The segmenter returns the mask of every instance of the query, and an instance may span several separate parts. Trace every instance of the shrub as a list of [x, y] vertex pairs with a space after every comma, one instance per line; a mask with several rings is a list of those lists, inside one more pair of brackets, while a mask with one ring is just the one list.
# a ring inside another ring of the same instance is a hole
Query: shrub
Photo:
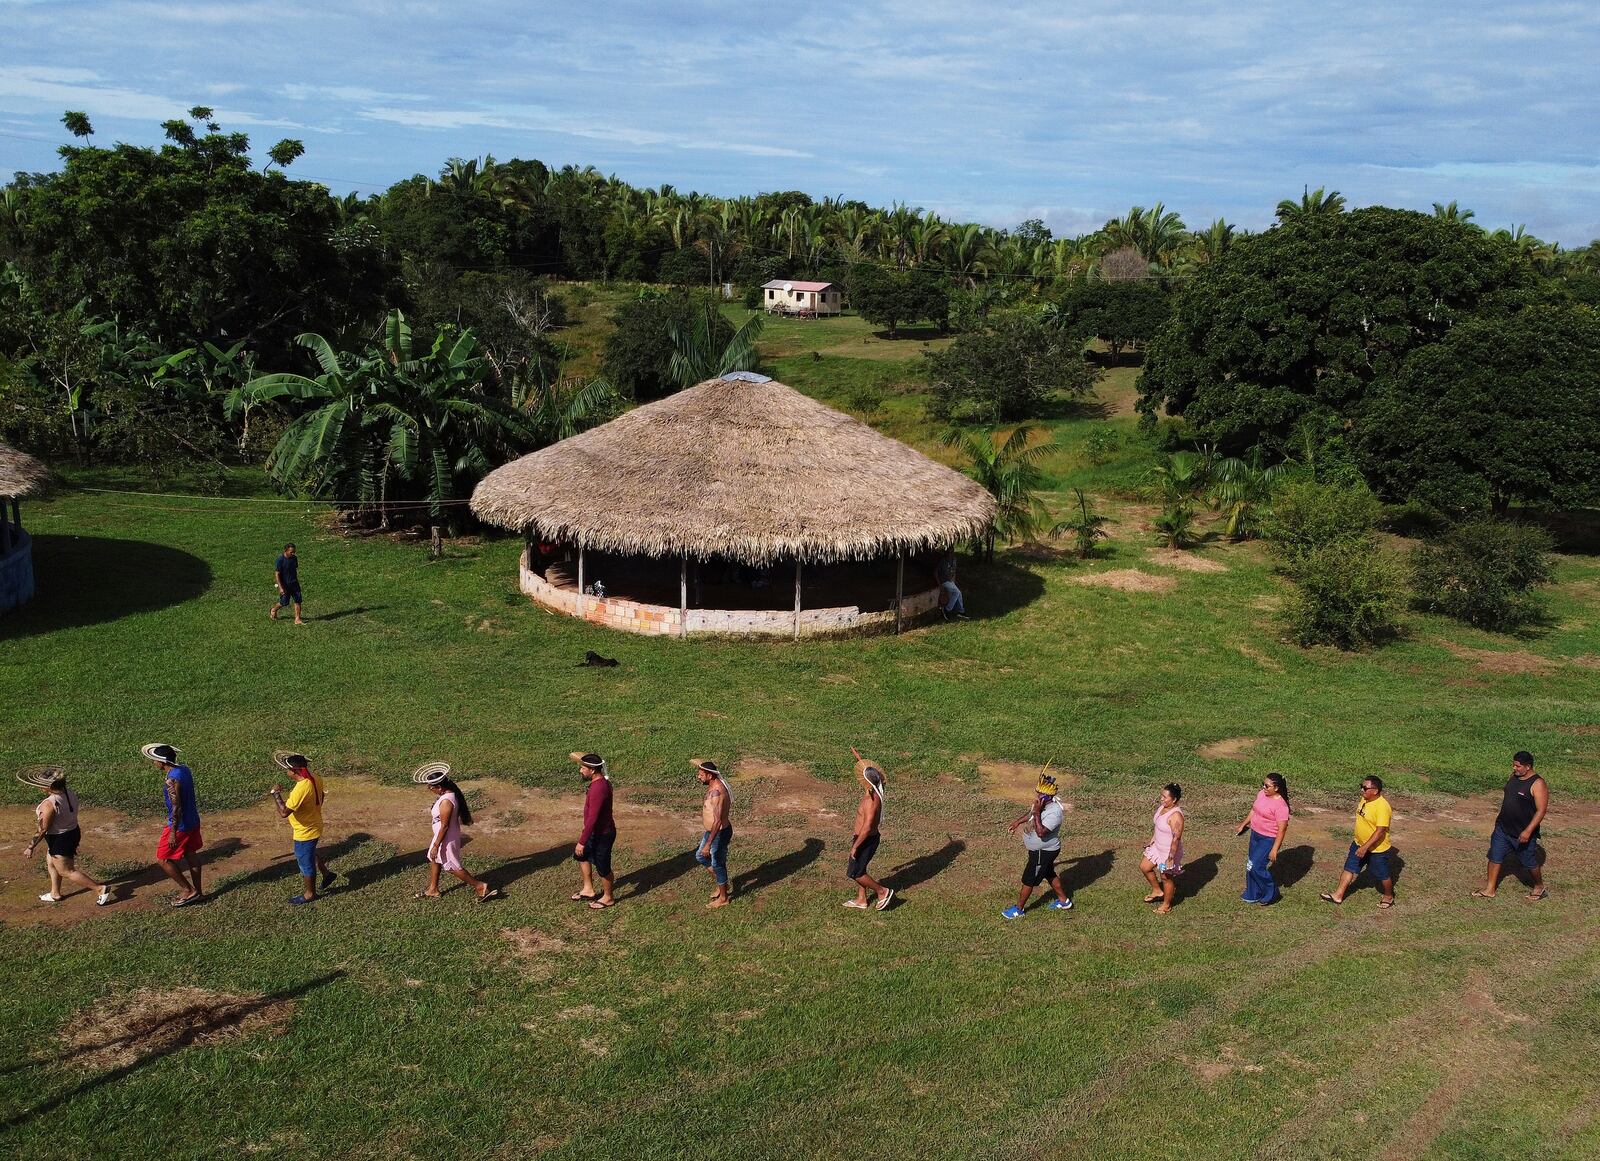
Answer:
[[1083, 358], [1078, 344], [1057, 329], [1015, 314], [995, 316], [984, 330], [959, 336], [946, 350], [924, 354], [934, 393], [929, 408], [937, 418], [956, 423], [990, 423], [1037, 418], [1051, 399], [1076, 399], [1091, 393], [1096, 375]]
[[1197, 513], [1193, 505], [1185, 499], [1174, 498], [1169, 500], [1166, 507], [1152, 522], [1158, 532], [1161, 543], [1175, 549], [1188, 547], [1194, 540]]
[[1401, 570], [1372, 540], [1354, 542], [1334, 541], [1310, 548], [1299, 557], [1291, 575], [1297, 586], [1286, 602], [1282, 618], [1293, 640], [1301, 646], [1324, 644], [1347, 650], [1365, 649], [1393, 637], [1398, 631], [1398, 612], [1405, 595]]
[[1410, 558], [1415, 604], [1421, 610], [1438, 613], [1480, 628], [1506, 631], [1540, 620], [1545, 614], [1544, 602], [1534, 587], [1550, 583], [1554, 578], [1549, 555], [1555, 543], [1542, 528], [1480, 518], [1457, 525], [1436, 540], [1417, 547]]
[[1049, 531], [1052, 537], [1070, 533], [1075, 537], [1077, 553], [1080, 558], [1087, 559], [1094, 555], [1098, 540], [1109, 537], [1104, 527], [1109, 522], [1109, 518], [1091, 509], [1082, 488], [1074, 488], [1078, 511], [1069, 519], [1058, 523]]
[[1102, 465], [1114, 458], [1121, 445], [1120, 435], [1114, 430], [1104, 427], [1096, 427], [1086, 439], [1084, 446], [1089, 461], [1095, 465]]
[[1313, 480], [1297, 480], [1285, 484], [1277, 491], [1272, 511], [1262, 522], [1263, 531], [1288, 572], [1293, 576], [1303, 560], [1319, 549], [1346, 546], [1351, 548], [1371, 544], [1382, 512], [1379, 500], [1363, 485], [1347, 486], [1319, 483]]

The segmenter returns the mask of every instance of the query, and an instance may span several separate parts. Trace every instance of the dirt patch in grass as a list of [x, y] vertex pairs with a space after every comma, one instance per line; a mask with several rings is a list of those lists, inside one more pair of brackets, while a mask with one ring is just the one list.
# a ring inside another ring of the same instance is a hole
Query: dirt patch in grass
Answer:
[[[56, 904], [39, 903], [38, 896], [47, 884], [42, 852], [27, 864], [0, 845], [0, 923], [71, 925], [91, 917], [164, 906], [174, 890], [152, 863], [160, 819], [157, 814], [132, 817], [87, 802], [81, 816], [84, 833], [80, 863], [90, 874], [110, 881], [116, 902], [108, 909], [95, 908], [92, 892], [73, 886], [67, 898]], [[581, 829], [583, 795], [575, 779], [571, 793], [523, 787], [496, 779], [467, 777], [460, 780], [479, 822], [468, 830], [468, 864], [481, 872], [492, 862], [523, 857], [531, 851], [574, 841]], [[378, 843], [403, 853], [422, 850], [428, 842], [431, 795], [419, 787], [383, 784], [364, 776], [329, 777], [322, 847], [336, 852], [351, 842], [356, 860], [370, 857], [363, 848]], [[285, 875], [293, 875], [289, 827], [268, 804], [205, 814], [207, 846], [201, 857], [209, 894], [238, 877], [281, 866]], [[638, 801], [622, 779], [614, 808], [620, 849], [649, 852], [664, 842], [682, 842], [699, 834], [698, 796], [687, 792], [680, 805], [660, 806]], [[0, 806], [0, 834], [29, 834], [35, 827], [32, 806]], [[351, 869], [335, 853], [334, 869]], [[106, 867], [124, 872], [106, 875]]]
[[1561, 733], [1578, 736], [1589, 736], [1600, 735], [1600, 725], [1589, 724], [1591, 725], [1559, 725], [1555, 727]]
[[130, 1066], [152, 1056], [165, 1055], [185, 1047], [217, 1043], [263, 1032], [281, 1033], [294, 1012], [294, 1001], [263, 996], [222, 993], [186, 986], [173, 989], [142, 988], [124, 996], [104, 1000], [75, 1015], [64, 1028], [60, 1038], [67, 1050], [62, 1059], [74, 1065], [99, 1070]]
[[1267, 740], [1260, 737], [1232, 737], [1197, 746], [1197, 752], [1200, 756], [1209, 760], [1244, 760], [1257, 747]]
[[1078, 584], [1099, 587], [1105, 587], [1127, 592], [1164, 593], [1172, 591], [1177, 587], [1177, 578], [1150, 574], [1137, 569], [1118, 569], [1104, 572], [1074, 577], [1073, 582]]
[[1600, 655], [1594, 654], [1586, 654], [1568, 658], [1570, 664], [1589, 669], [1600, 669]]
[[525, 977], [532, 980], [545, 980], [554, 974], [557, 960], [567, 948], [567, 941], [531, 927], [517, 929], [503, 928], [501, 934], [510, 957], [515, 961]]
[[1275, 672], [1283, 672], [1284, 666], [1280, 661], [1245, 644], [1240, 644], [1235, 647], [1244, 656], [1256, 662], [1267, 670]]
[[1557, 668], [1556, 662], [1525, 651], [1507, 651], [1476, 649], [1448, 642], [1442, 642], [1443, 647], [1455, 657], [1473, 662], [1480, 671], [1505, 675], [1529, 675], [1546, 674]]
[[[849, 792], [820, 780], [804, 767], [796, 764], [761, 758], [748, 758], [737, 763], [731, 772], [729, 782], [734, 791], [734, 810], [753, 821], [774, 825], [776, 820], [798, 815], [827, 819], [838, 818], [840, 805]], [[894, 778], [890, 771], [889, 784], [892, 793]]]
[[1197, 573], [1217, 573], [1229, 571], [1227, 566], [1216, 560], [1201, 556], [1189, 551], [1169, 548], [1149, 549], [1146, 554], [1150, 562], [1154, 564]]
[[[1024, 805], [1033, 803], [1039, 777], [1042, 772], [1043, 763], [979, 759], [978, 770], [985, 793]], [[1058, 785], [1063, 791], [1082, 782], [1081, 777], [1051, 765], [1050, 772], [1056, 776]]]

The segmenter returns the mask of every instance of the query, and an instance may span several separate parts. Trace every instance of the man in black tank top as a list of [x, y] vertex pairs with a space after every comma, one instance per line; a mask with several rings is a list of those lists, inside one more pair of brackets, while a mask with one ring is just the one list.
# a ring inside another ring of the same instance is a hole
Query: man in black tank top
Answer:
[[1548, 789], [1546, 783], [1534, 770], [1534, 758], [1526, 751], [1520, 751], [1514, 756], [1512, 774], [1505, 785], [1502, 805], [1496, 820], [1488, 854], [1486, 883], [1482, 889], [1473, 893], [1475, 897], [1491, 898], [1495, 896], [1505, 860], [1515, 853], [1521, 865], [1531, 876], [1532, 888], [1527, 898], [1536, 901], [1544, 899], [1547, 894], [1539, 861], [1539, 831], [1548, 808]]

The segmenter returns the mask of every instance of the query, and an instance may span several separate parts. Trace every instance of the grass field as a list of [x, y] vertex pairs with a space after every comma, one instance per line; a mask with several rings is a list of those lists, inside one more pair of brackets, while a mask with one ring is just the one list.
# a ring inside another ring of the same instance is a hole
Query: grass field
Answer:
[[[1259, 546], [1209, 546], [1194, 560], [1157, 554], [1124, 485], [1150, 457], [1126, 413], [1133, 374], [1120, 368], [1103, 384], [1103, 402], [1051, 421], [1053, 487], [1090, 487], [1117, 519], [1110, 554], [1086, 565], [1045, 546], [963, 566], [973, 620], [879, 639], [791, 644], [656, 641], [620, 636], [533, 608], [514, 591], [515, 540], [460, 541], [434, 562], [419, 544], [337, 534], [315, 507], [279, 503], [249, 478], [225, 501], [102, 494], [138, 483], [111, 473], [77, 474], [49, 500], [23, 507], [37, 541], [40, 598], [0, 622], [0, 765], [63, 761], [85, 801], [86, 866], [124, 877], [124, 900], [100, 912], [83, 895], [47, 909], [41, 868], [19, 862], [32, 800], [14, 782], [0, 795], [1, 1041], [0, 1147], [27, 1156], [677, 1157], [1586, 1158], [1598, 1154], [1599, 909], [1582, 876], [1600, 853], [1597, 561], [1562, 557], [1550, 628], [1531, 638], [1504, 638], [1416, 615], [1405, 640], [1370, 656], [1301, 651], [1281, 641], [1270, 613], [1282, 590]], [[1533, 749], [1553, 787], [1549, 901], [1530, 905], [1514, 882], [1493, 902], [1469, 899], [1510, 752]], [[481, 820], [467, 862], [508, 889], [502, 902], [415, 901], [427, 803], [404, 783], [410, 766], [436, 756], [463, 770]], [[160, 790], [136, 746], [159, 737], [185, 748], [206, 809], [211, 903], [173, 912], [147, 870]], [[276, 747], [304, 747], [330, 776], [329, 835], [348, 885], [309, 908], [289, 908], [288, 836], [261, 799]], [[1001, 922], [1022, 858], [1004, 829], [1033, 770], [1048, 758], [1071, 776], [1064, 862], [1078, 907]], [[623, 811], [617, 909], [595, 914], [566, 902], [578, 787], [565, 753], [592, 746], [611, 759]], [[1367, 889], [1337, 910], [1316, 899], [1335, 879], [1361, 774], [1388, 780], [1406, 865], [1395, 911], [1379, 914]], [[850, 744], [882, 760], [892, 779], [880, 870], [904, 900], [883, 915], [843, 911]], [[1286, 899], [1269, 910], [1240, 907], [1243, 846], [1232, 832], [1263, 772], [1287, 774], [1298, 813], [1283, 861]], [[707, 876], [686, 857], [699, 796], [685, 761], [695, 753], [734, 764], [736, 904], [706, 914]], [[1182, 781], [1191, 818], [1184, 900], [1169, 916], [1149, 914], [1136, 868], [1157, 786]], [[930, 447], [911, 365], [809, 349], [770, 358], [779, 378], [830, 399], [829, 369], [890, 368], [880, 426]], [[301, 547], [310, 626], [268, 623], [272, 557], [291, 538]], [[1110, 462], [1091, 464], [1083, 439], [1104, 424], [1125, 437]], [[613, 671], [575, 667], [590, 647], [622, 661]]]

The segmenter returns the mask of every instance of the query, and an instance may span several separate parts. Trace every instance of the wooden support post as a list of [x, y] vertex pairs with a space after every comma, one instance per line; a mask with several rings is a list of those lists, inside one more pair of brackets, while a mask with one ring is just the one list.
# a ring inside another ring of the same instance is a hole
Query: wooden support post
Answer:
[[901, 633], [903, 622], [904, 559], [904, 554], [902, 550], [897, 559], [897, 572], [895, 606], [895, 631], [897, 635]]
[[680, 638], [686, 637], [688, 593], [688, 559], [686, 554], [681, 558], [680, 571]]
[[583, 544], [580, 540], [578, 548], [578, 567], [577, 571], [578, 603], [578, 613], [581, 618], [586, 618], [587, 610], [587, 597], [585, 591], [585, 549]]
[[801, 633], [802, 585], [802, 561], [797, 557], [795, 566], [794, 613], [794, 636], [797, 641], [800, 637]]

